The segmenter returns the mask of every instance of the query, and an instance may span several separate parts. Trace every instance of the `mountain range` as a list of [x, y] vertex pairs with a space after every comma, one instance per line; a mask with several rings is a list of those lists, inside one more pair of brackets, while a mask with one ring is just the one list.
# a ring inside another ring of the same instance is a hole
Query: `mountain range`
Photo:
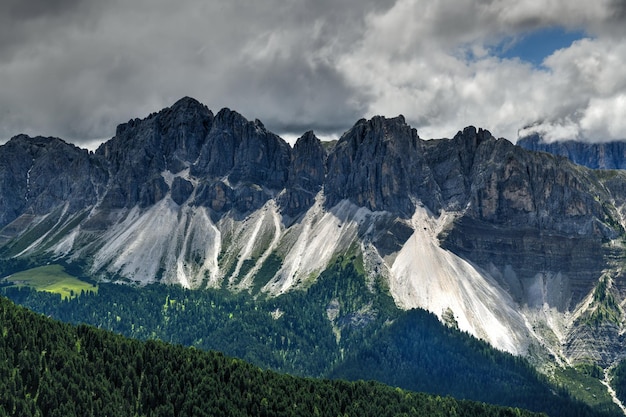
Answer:
[[17, 136], [0, 147], [0, 253], [6, 274], [23, 259], [33, 266], [62, 261], [98, 281], [137, 285], [155, 283], [178, 284], [191, 289], [220, 288], [270, 297], [307, 288], [340, 257], [352, 257], [367, 278], [370, 291], [386, 291], [402, 309], [423, 308], [499, 349], [538, 360], [562, 363], [592, 363], [607, 367], [624, 357], [624, 314], [621, 306], [626, 297], [623, 271], [626, 218], [626, 172], [592, 169], [555, 155], [526, 149], [470, 125], [450, 139], [423, 140], [401, 115], [392, 119], [379, 116], [358, 121], [335, 143], [325, 143], [308, 131], [292, 147], [257, 120], [251, 121], [227, 108], [215, 113], [188, 96], [157, 113], [119, 125], [114, 136], [92, 153], [57, 138]]

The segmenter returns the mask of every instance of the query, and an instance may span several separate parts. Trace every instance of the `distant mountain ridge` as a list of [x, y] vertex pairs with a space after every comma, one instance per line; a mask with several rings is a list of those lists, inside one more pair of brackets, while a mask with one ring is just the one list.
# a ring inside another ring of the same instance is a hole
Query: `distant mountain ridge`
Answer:
[[[98, 279], [127, 283], [171, 282], [190, 288], [219, 287], [273, 296], [307, 287], [339, 256], [349, 255], [359, 260], [370, 283], [380, 279], [400, 308], [423, 307], [440, 317], [451, 313], [461, 329], [515, 355], [543, 351], [562, 361], [592, 361], [606, 366], [622, 356], [624, 316], [619, 305], [626, 293], [622, 268], [626, 207], [626, 174], [614, 173], [609, 176], [544, 153], [531, 152], [470, 125], [450, 139], [423, 141], [403, 117], [360, 119], [328, 152], [312, 131], [301, 136], [293, 148], [258, 121], [249, 121], [233, 110], [223, 109], [216, 114], [188, 96], [155, 114], [120, 125], [115, 136], [91, 153], [54, 138], [15, 137], [0, 147], [0, 257], [6, 260], [29, 259], [34, 265], [62, 259]], [[608, 321], [600, 312], [608, 308], [615, 310]], [[618, 300], [617, 306], [605, 306], [608, 296]]]
[[539, 134], [535, 134], [519, 139], [516, 144], [528, 150], [547, 152], [556, 155], [564, 156], [576, 163], [594, 169], [626, 169], [626, 141], [614, 141], [599, 143], [590, 143], [573, 140], [546, 142]]

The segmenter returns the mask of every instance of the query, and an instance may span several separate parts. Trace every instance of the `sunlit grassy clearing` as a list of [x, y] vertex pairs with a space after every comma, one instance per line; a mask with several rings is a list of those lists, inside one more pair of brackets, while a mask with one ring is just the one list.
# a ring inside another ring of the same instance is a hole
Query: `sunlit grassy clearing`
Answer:
[[80, 294], [81, 290], [95, 292], [97, 292], [98, 287], [83, 281], [65, 272], [64, 268], [60, 265], [54, 264], [30, 269], [13, 274], [5, 279], [11, 282], [17, 287], [27, 286], [38, 291], [45, 291], [60, 294], [63, 299], [67, 298], [71, 298]]

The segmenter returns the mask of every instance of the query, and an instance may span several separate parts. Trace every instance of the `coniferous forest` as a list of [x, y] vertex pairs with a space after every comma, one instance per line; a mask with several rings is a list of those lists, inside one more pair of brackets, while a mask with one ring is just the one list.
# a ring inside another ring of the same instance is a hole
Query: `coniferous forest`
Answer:
[[350, 382], [300, 378], [262, 370], [241, 360], [228, 357], [223, 354], [168, 344], [158, 341], [136, 341], [86, 325], [75, 326], [64, 324], [17, 306], [0, 296], [0, 416], [214, 416], [402, 416], [417, 415], [440, 416], [530, 416], [535, 414], [524, 410], [499, 407], [395, 389], [376, 382]]
[[[602, 413], [572, 399], [567, 391], [551, 384], [525, 360], [493, 349], [487, 344], [449, 326], [442, 325], [434, 315], [423, 310], [399, 311], [382, 288], [368, 289], [353, 263], [340, 260], [305, 291], [295, 291], [276, 298], [251, 297], [249, 293], [234, 293], [220, 289], [188, 290], [178, 286], [151, 285], [139, 288], [124, 285], [100, 284], [97, 293], [84, 293], [72, 298], [63, 299], [58, 295], [25, 288], [6, 287], [3, 292], [17, 303], [64, 322], [90, 324], [137, 339], [148, 340], [147, 345], [128, 340], [131, 346], [160, 346], [164, 349], [188, 350], [154, 342], [158, 340], [199, 349], [184, 354], [196, 355], [200, 351], [216, 350], [260, 367], [296, 376], [332, 378], [338, 380], [376, 380], [403, 389], [521, 408], [556, 416], [618, 415], [611, 408]], [[137, 386], [125, 384], [125, 370], [113, 380], [132, 392], [139, 393]], [[166, 392], [169, 388], [160, 375], [157, 392]], [[106, 354], [107, 361], [118, 361], [116, 350]], [[76, 332], [93, 332], [92, 327], [78, 326]], [[135, 367], [143, 388], [145, 382]], [[85, 343], [78, 337], [80, 347]]]

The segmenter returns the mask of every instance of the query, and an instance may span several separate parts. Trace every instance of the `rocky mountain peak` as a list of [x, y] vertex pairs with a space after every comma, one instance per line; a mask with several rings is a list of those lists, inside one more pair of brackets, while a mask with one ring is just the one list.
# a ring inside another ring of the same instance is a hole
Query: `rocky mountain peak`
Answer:
[[319, 142], [321, 146], [321, 141], [320, 141], [312, 130], [308, 130], [310, 131], [305, 132], [301, 137], [297, 139], [295, 144], [294, 145], [294, 149], [298, 147], [304, 147], [315, 146], [316, 143]]
[[335, 204], [342, 199], [348, 198], [358, 205], [364, 206], [374, 211], [388, 210], [410, 218], [415, 208], [410, 196], [425, 193], [434, 185], [423, 155], [423, 145], [415, 130], [406, 124], [403, 116], [389, 119], [381, 116], [376, 116], [369, 120], [361, 120], [342, 136], [328, 157], [328, 177], [326, 183], [327, 199], [330, 204]]
[[216, 127], [220, 127], [232, 130], [237, 129], [241, 129], [249, 123], [249, 121], [239, 113], [226, 107], [220, 110], [215, 116], [215, 121]]
[[458, 131], [454, 138], [460, 138], [467, 141], [468, 140], [474, 143], [478, 144], [483, 141], [494, 137], [492, 135], [488, 130], [481, 128], [477, 128], [471, 125], [464, 128], [463, 131]]
[[22, 134], [18, 134], [11, 138], [8, 143], [12, 141], [16, 141], [17, 142], [27, 140], [32, 140], [32, 138], [28, 135], [21, 133]]
[[19, 134], [9, 140], [6, 145], [25, 148], [35, 158], [39, 152], [47, 152], [54, 148], [63, 147], [75, 148], [73, 149], [87, 153], [88, 151], [77, 147], [64, 141], [65, 140], [55, 137], [48, 137], [38, 136], [32, 137], [25, 134]]
[[308, 131], [297, 140], [291, 153], [291, 162], [289, 168], [287, 187], [286, 191], [280, 202], [283, 213], [293, 217], [305, 211], [313, 205], [315, 197], [322, 187], [324, 183], [326, 175], [326, 161], [327, 155], [322, 143], [315, 135], [312, 131]]
[[213, 123], [214, 116], [208, 108], [192, 98], [185, 97], [171, 106], [151, 115], [144, 119], [132, 119], [126, 123], [119, 125], [116, 130], [116, 136], [101, 145], [95, 152], [109, 160], [114, 160], [117, 152], [129, 153], [141, 152], [143, 148], [150, 153], [160, 152], [164, 156], [165, 162], [174, 162], [170, 159], [177, 159], [181, 162], [192, 160], [196, 158], [203, 141]]
[[237, 112], [224, 107], [216, 116], [212, 127], [208, 134], [200, 156], [191, 168], [192, 174], [200, 176], [222, 177], [227, 175], [232, 183], [247, 182], [266, 186], [273, 189], [282, 189], [286, 183], [291, 155], [291, 149], [287, 143], [276, 135], [268, 131], [260, 121], [250, 122]]
[[186, 113], [198, 111], [202, 112], [203, 111], [208, 111], [208, 108], [197, 100], [189, 96], [185, 96], [180, 99], [173, 104], [170, 108], [173, 111], [178, 113], [182, 111]]
[[459, 157], [461, 161], [463, 172], [465, 175], [469, 174], [471, 168], [477, 151], [480, 145], [486, 142], [494, 139], [490, 132], [481, 128], [476, 128], [473, 126], [468, 126], [456, 134], [452, 140], [458, 152]]
[[[371, 142], [375, 141], [404, 140], [410, 141], [419, 139], [416, 130], [407, 125], [404, 116], [400, 115], [393, 118], [387, 118], [383, 116], [373, 116], [370, 120], [362, 119], [357, 122], [350, 131], [347, 132], [341, 137], [347, 140], [357, 141], [367, 141]], [[338, 146], [342, 140], [340, 139]]]
[[141, 120], [134, 119], [117, 127], [115, 137], [101, 145], [96, 151], [96, 155], [105, 161], [111, 176], [111, 183], [107, 185], [108, 191], [102, 203], [104, 207], [116, 208], [131, 207], [139, 203], [143, 206], [148, 206], [161, 199], [167, 193], [168, 187], [161, 175], [165, 170], [177, 174], [198, 158], [206, 137], [213, 124], [214, 116], [208, 108], [192, 98], [184, 97], [172, 106]]

